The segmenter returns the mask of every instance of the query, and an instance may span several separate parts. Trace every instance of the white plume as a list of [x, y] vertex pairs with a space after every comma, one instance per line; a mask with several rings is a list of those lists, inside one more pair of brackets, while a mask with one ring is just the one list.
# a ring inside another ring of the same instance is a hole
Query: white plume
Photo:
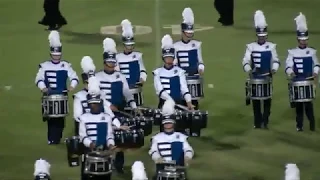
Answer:
[[34, 174], [32, 175], [36, 176], [40, 174], [40, 173], [44, 173], [45, 174], [50, 175], [50, 169], [51, 165], [46, 160], [40, 159], [38, 160], [36, 160], [34, 166]]
[[191, 8], [189, 7], [187, 8], [185, 8], [182, 13], [183, 19], [183, 23], [189, 24], [193, 25], [194, 23], [194, 14]]
[[81, 67], [84, 73], [95, 72], [96, 68], [91, 57], [89, 56], [84, 56], [81, 61]]
[[263, 12], [261, 10], [257, 10], [255, 13], [254, 18], [255, 27], [258, 28], [263, 28], [267, 27], [266, 19]]
[[133, 165], [132, 166], [132, 170], [131, 168], [132, 174], [132, 180], [148, 180], [145, 170], [144, 164], [140, 161], [135, 161]]
[[300, 180], [300, 171], [296, 164], [288, 164], [286, 165], [285, 176], [285, 180]]
[[133, 37], [134, 33], [133, 35], [133, 28], [131, 22], [127, 19], [126, 19], [121, 22], [122, 30], [123, 31], [122, 34], [123, 37]]
[[51, 47], [58, 47], [62, 46], [61, 42], [60, 41], [60, 37], [59, 32], [54, 30], [55, 31], [51, 31], [48, 37], [49, 43]]
[[117, 53], [116, 46], [116, 44], [114, 40], [110, 38], [105, 38], [103, 42], [103, 46], [104, 52], [106, 52]]
[[170, 99], [166, 100], [162, 108], [162, 115], [167, 116], [169, 116], [175, 113], [175, 104], [174, 100]]
[[162, 41], [162, 47], [161, 45], [162, 49], [168, 49], [173, 48], [173, 41], [172, 37], [168, 34], [163, 37], [161, 43]]
[[89, 78], [88, 81], [88, 93], [91, 95], [99, 95], [100, 93], [100, 83], [96, 77], [94, 76], [93, 76]]
[[305, 32], [308, 31], [306, 18], [305, 15], [300, 12], [299, 16], [298, 16], [294, 19], [296, 22], [297, 31], [301, 32]]

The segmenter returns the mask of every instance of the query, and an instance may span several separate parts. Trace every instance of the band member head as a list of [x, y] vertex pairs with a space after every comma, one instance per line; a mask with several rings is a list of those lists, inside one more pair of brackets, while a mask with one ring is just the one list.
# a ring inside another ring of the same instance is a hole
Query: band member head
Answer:
[[162, 114], [163, 118], [162, 123], [164, 132], [168, 134], [173, 133], [174, 131], [175, 124], [175, 120], [172, 119], [172, 116], [175, 112], [175, 102], [171, 99], [167, 100], [166, 100], [162, 108]]
[[258, 43], [260, 44], [264, 44], [266, 41], [268, 36], [267, 27], [266, 19], [263, 12], [260, 10], [258, 10], [255, 12], [254, 19], [256, 34], [258, 39]]
[[96, 77], [93, 76], [88, 79], [88, 89], [87, 102], [89, 106], [91, 113], [95, 114], [96, 113], [101, 113], [101, 105], [102, 101], [100, 97], [100, 84]]
[[82, 75], [81, 73], [82, 80], [84, 84], [86, 89], [88, 89], [87, 84], [88, 86], [88, 78], [94, 76], [96, 68], [91, 57], [89, 56], [84, 56], [81, 61], [81, 64], [80, 64], [83, 71]]
[[308, 39], [309, 39], [308, 35], [308, 30], [306, 18], [304, 14], [300, 13], [295, 19], [297, 28], [297, 37], [298, 43], [300, 48], [304, 48], [307, 47], [308, 43]]
[[52, 179], [50, 177], [50, 169], [51, 165], [45, 160], [41, 159], [37, 160], [36, 161], [34, 167], [34, 180], [48, 180]]
[[62, 45], [60, 41], [60, 36], [58, 31], [51, 31], [48, 38], [49, 39], [50, 49], [50, 55], [52, 59], [53, 62], [59, 62], [61, 58], [62, 54]]
[[124, 45], [124, 51], [125, 53], [129, 53], [133, 51], [135, 43], [134, 40], [133, 28], [131, 22], [128, 20], [126, 19], [121, 22], [122, 30], [122, 41]]
[[114, 40], [110, 38], [106, 38], [103, 42], [104, 53], [103, 54], [104, 64], [104, 68], [105, 72], [110, 72], [110, 73], [114, 72], [116, 65], [117, 67], [117, 63], [116, 56], [117, 52], [116, 48], [116, 44]]
[[162, 39], [162, 58], [165, 64], [165, 66], [169, 67], [173, 66], [174, 62], [175, 54], [175, 50], [173, 46], [173, 41], [170, 35], [166, 34], [168, 35], [165, 35]]
[[188, 41], [192, 39], [194, 35], [194, 14], [191, 8], [185, 8], [183, 12], [182, 11], [183, 21], [181, 24], [182, 36], [182, 40], [184, 41]]

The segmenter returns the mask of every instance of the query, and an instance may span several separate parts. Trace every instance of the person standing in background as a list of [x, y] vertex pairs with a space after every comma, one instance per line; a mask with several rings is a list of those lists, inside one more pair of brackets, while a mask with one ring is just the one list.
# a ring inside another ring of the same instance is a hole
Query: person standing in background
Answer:
[[232, 26], [234, 23], [233, 15], [234, 13], [234, 0], [214, 0], [214, 6], [215, 8], [218, 12], [220, 16], [221, 17], [217, 20], [224, 26]]
[[60, 0], [44, 0], [44, 4], [43, 7], [45, 12], [45, 16], [43, 17], [41, 21], [37, 22], [40, 24], [45, 25], [43, 26], [48, 26], [47, 30], [58, 30], [63, 26], [67, 24], [67, 22], [66, 20], [62, 15], [59, 9], [59, 6]]

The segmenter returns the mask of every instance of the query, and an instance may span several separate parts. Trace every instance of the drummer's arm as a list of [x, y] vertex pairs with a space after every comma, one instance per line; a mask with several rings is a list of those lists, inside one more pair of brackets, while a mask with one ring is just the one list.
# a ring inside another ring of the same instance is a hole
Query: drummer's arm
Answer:
[[185, 71], [182, 70], [179, 75], [180, 81], [180, 85], [181, 89], [180, 90], [182, 94], [181, 94], [185, 100], [187, 102], [191, 102], [191, 94], [189, 93], [189, 89], [188, 89], [186, 80]]
[[129, 86], [127, 82], [127, 81], [124, 76], [121, 76], [121, 78], [123, 85], [123, 89], [122, 89], [124, 97], [125, 97], [127, 103], [129, 103], [131, 108], [135, 109], [137, 108], [136, 104], [134, 100], [133, 94], [130, 91]]
[[251, 54], [252, 52], [249, 46], [248, 44], [245, 52], [245, 55], [244, 55], [242, 63], [244, 71], [247, 72], [251, 71], [252, 70], [251, 65]]
[[73, 89], [74, 88], [78, 85], [79, 81], [79, 79], [76, 73], [73, 69], [70, 63], [69, 62], [68, 72], [68, 76], [70, 81], [70, 85]]
[[204, 67], [205, 68], [202, 56], [202, 50], [201, 46], [202, 42], [199, 42], [199, 46], [197, 52], [198, 50], [198, 63], [199, 61], [198, 69], [204, 71]]
[[288, 75], [292, 75], [290, 74], [294, 73], [293, 68], [294, 63], [293, 61], [293, 57], [289, 49], [288, 54], [288, 56], [286, 60], [286, 64], [285, 73]]
[[317, 55], [316, 54], [316, 49], [315, 51], [312, 58], [313, 60], [314, 66], [313, 71], [315, 74], [319, 74], [320, 67]]
[[45, 72], [40, 63], [39, 68], [39, 69], [35, 79], [35, 83], [37, 87], [41, 90], [45, 89], [46, 88], [47, 88], [45, 84], [45, 75], [44, 77]]
[[279, 69], [280, 63], [276, 49], [276, 45], [274, 43], [274, 47], [271, 51], [273, 60], [272, 69], [273, 70], [277, 71]]
[[79, 118], [82, 114], [83, 112], [81, 103], [80, 99], [76, 96], [74, 95], [73, 97], [74, 101], [73, 105], [74, 119], [78, 122], [80, 122], [80, 118]]
[[185, 158], [186, 157], [190, 159], [192, 159], [194, 155], [194, 153], [193, 149], [188, 142], [186, 138], [183, 143], [183, 149], [185, 154]]
[[108, 147], [111, 146], [115, 146], [114, 135], [113, 129], [112, 126], [112, 119], [109, 124], [108, 122], [108, 128], [107, 143]]
[[157, 141], [153, 138], [152, 141], [151, 147], [149, 151], [149, 155], [150, 155], [153, 161], [156, 161], [160, 159], [161, 157], [158, 151]]
[[80, 139], [84, 145], [84, 146], [89, 147], [90, 147], [91, 142], [92, 143], [91, 139], [87, 136], [86, 130], [85, 123], [84, 121], [80, 119], [79, 128], [79, 135]]
[[142, 55], [141, 53], [141, 57], [139, 59], [140, 75], [140, 79], [141, 79], [145, 82], [147, 78], [147, 74], [146, 69], [143, 62]]
[[154, 78], [154, 86], [156, 93], [159, 97], [160, 98], [164, 100], [172, 99], [170, 95], [166, 92], [168, 91], [165, 91], [161, 83], [160, 79], [156, 73], [155, 71], [153, 72]]

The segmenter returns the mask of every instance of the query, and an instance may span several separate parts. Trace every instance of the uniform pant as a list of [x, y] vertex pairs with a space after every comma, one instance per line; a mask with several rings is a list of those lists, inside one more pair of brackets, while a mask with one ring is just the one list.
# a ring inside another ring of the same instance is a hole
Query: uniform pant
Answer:
[[44, 119], [42, 120], [47, 122], [47, 136], [48, 144], [59, 144], [63, 135], [63, 131], [65, 127], [65, 118], [63, 117], [61, 118], [42, 118]]
[[[271, 99], [266, 99], [268, 100], [252, 100], [253, 109], [254, 115], [254, 124], [255, 128], [261, 128], [261, 126], [267, 127], [269, 122], [269, 118], [271, 111]], [[263, 111], [262, 109], [263, 107]]]
[[74, 122], [74, 132], [75, 136], [78, 136], [79, 134], [79, 122], [75, 121]]
[[300, 103], [295, 103], [296, 109], [296, 126], [297, 128], [302, 130], [303, 126], [304, 110], [305, 112], [310, 124], [310, 130], [315, 130], [315, 120], [313, 107], [313, 103], [311, 102], [303, 102], [305, 103], [299, 102]]
[[88, 175], [84, 173], [85, 166], [85, 162], [86, 158], [85, 157], [85, 153], [82, 157], [81, 166], [81, 180], [111, 180], [111, 174], [107, 175], [100, 176], [94, 175]]
[[45, 15], [41, 21], [38, 23], [49, 27], [50, 30], [53, 30], [58, 26], [66, 25], [67, 23], [66, 19], [63, 17], [59, 9], [59, 4], [60, 0], [44, 0], [44, 4], [43, 6], [45, 13]]
[[215, 0], [214, 3], [214, 5], [216, 9], [220, 15], [219, 22], [223, 24], [224, 25], [232, 25], [234, 22], [233, 15], [234, 17], [234, 0]]
[[[117, 171], [117, 172], [122, 173], [123, 171], [123, 169], [125, 161], [124, 152], [122, 151], [117, 151], [115, 157], [114, 161], [114, 165]], [[114, 112], [114, 113], [116, 117], [120, 117], [124, 116], [122, 114], [118, 112]], [[117, 106], [118, 108], [118, 110], [123, 111], [125, 106], [125, 105], [121, 106]]]

